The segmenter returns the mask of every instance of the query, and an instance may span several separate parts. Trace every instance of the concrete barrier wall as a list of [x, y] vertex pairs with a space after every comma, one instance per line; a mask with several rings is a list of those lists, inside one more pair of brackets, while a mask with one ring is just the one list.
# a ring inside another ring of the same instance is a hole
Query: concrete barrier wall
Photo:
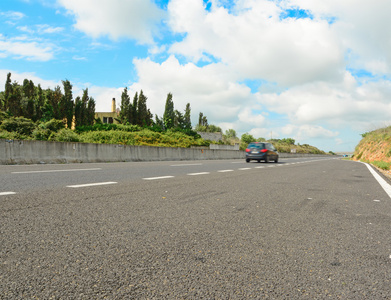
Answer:
[[[10, 140], [0, 139], [0, 164], [28, 164], [51, 163], [78, 163], [101, 162], [140, 161], [163, 161], [227, 159], [245, 159], [245, 151], [203, 149], [179, 148], [139, 146], [77, 143], [18, 140]], [[315, 155], [293, 154], [281, 153], [280, 158], [291, 157], [313, 156]]]

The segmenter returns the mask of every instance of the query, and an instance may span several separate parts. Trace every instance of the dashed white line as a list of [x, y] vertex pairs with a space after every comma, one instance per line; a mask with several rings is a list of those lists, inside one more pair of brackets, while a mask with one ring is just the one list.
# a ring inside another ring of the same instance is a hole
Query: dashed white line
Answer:
[[0, 196], [11, 195], [17, 194], [14, 192], [0, 192]]
[[73, 188], [87, 187], [94, 186], [99, 186], [104, 185], [117, 184], [117, 182], [102, 182], [98, 183], [92, 183], [86, 184], [74, 185], [70, 185], [66, 187]]
[[250, 170], [252, 168], [240, 168], [237, 170]]
[[204, 164], [200, 163], [195, 163], [193, 164], [181, 164], [171, 165], [171, 167], [175, 167], [190, 166], [199, 166]]
[[143, 178], [143, 180], [152, 180], [167, 179], [175, 177], [173, 176], [158, 176], [160, 177], [155, 177]]
[[187, 175], [191, 176], [204, 175], [210, 174], [210, 172], [200, 172], [198, 173], [188, 173]]
[[219, 170], [218, 172], [222, 173], [227, 172], [232, 172], [235, 170], [229, 169], [227, 170]]
[[13, 172], [10, 173], [14, 174], [20, 174], [45, 173], [63, 172], [69, 172], [86, 171], [90, 171], [101, 170], [101, 168], [91, 168], [89, 169], [74, 169], [56, 170], [51, 170], [33, 171], [27, 171]]

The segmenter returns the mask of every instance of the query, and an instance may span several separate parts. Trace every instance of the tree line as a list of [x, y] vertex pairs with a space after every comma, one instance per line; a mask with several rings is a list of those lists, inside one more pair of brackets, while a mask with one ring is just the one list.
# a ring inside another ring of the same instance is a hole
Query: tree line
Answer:
[[[69, 80], [62, 80], [62, 90], [59, 85], [52, 89], [42, 89], [40, 83], [36, 86], [31, 80], [25, 79], [22, 85], [15, 81], [11, 82], [11, 73], [8, 72], [4, 91], [0, 93], [0, 110], [6, 112], [11, 116], [16, 117], [24, 117], [35, 121], [46, 122], [52, 119], [63, 120], [69, 129], [72, 125], [79, 126], [89, 126], [100, 120], [95, 119], [95, 107], [96, 103], [93, 97], [88, 96], [88, 88], [83, 90], [83, 94], [73, 99], [72, 85]], [[163, 130], [176, 129], [187, 131], [192, 131], [190, 103], [187, 103], [183, 113], [174, 108], [173, 95], [169, 92], [166, 99], [164, 113], [162, 117], [155, 115], [155, 119], [147, 105], [147, 98], [141, 89], [140, 93], [136, 92], [132, 100], [129, 95], [127, 86], [125, 87], [121, 95], [121, 101], [119, 114], [116, 120], [121, 124], [138, 125], [144, 127], [159, 127]], [[199, 121], [195, 128], [198, 131], [221, 132], [220, 128], [216, 126], [208, 124], [207, 118], [201, 111]]]
[[32, 80], [25, 79], [22, 85], [15, 81], [11, 82], [11, 73], [8, 73], [5, 85], [5, 91], [0, 93], [0, 110], [7, 112], [10, 115], [16, 117], [24, 117], [36, 121], [46, 122], [52, 119], [63, 120], [70, 129], [73, 121], [76, 126], [91, 125], [95, 122], [95, 100], [88, 95], [88, 88], [83, 90], [83, 95], [73, 99], [72, 84], [67, 80], [62, 81], [63, 87], [63, 92], [60, 86], [56, 86], [53, 90], [49, 88], [44, 90], [41, 87], [39, 83], [36, 87]]

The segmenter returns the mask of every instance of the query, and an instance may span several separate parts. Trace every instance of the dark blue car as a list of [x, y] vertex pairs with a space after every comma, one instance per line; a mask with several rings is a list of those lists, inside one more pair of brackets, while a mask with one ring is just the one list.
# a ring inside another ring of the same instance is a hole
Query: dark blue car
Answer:
[[246, 149], [246, 162], [250, 162], [252, 160], [257, 160], [259, 163], [262, 159], [263, 160], [267, 163], [271, 161], [273, 161], [277, 164], [279, 157], [279, 155], [276, 149], [271, 143], [263, 142], [253, 142], [248, 145]]

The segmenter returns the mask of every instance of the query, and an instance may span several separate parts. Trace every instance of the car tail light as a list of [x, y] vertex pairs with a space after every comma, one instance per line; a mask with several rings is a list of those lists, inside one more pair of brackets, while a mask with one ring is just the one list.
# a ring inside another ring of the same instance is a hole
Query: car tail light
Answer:
[[268, 151], [269, 150], [265, 149], [263, 149], [259, 152], [264, 153]]
[[247, 148], [247, 149], [245, 150], [248, 154], [251, 150]]

